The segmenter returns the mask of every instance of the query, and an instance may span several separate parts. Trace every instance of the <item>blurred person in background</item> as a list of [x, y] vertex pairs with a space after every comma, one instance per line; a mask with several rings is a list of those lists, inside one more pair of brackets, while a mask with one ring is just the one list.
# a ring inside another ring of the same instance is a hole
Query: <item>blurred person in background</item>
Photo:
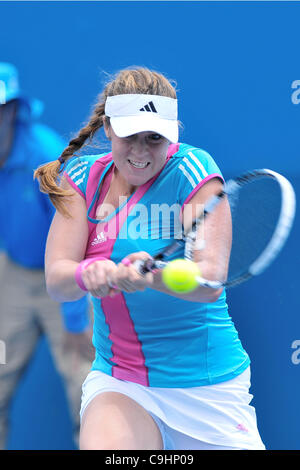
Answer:
[[33, 178], [33, 169], [58, 157], [65, 147], [65, 142], [51, 129], [35, 121], [42, 115], [43, 107], [41, 101], [26, 98], [21, 92], [18, 80], [18, 72], [12, 64], [0, 62], [0, 250], [0, 340], [5, 343], [6, 353], [6, 364], [0, 364], [0, 449], [5, 449], [7, 444], [10, 403], [22, 374], [33, 356], [38, 342], [42, 335], [46, 336], [56, 366], [63, 379], [70, 405], [70, 412], [74, 425], [74, 438], [76, 443], [79, 431], [79, 415], [82, 383], [90, 368], [94, 355], [91, 339], [90, 316], [90, 303], [87, 296], [77, 301], [59, 304], [51, 300], [46, 290], [44, 274], [44, 251], [49, 227], [55, 212], [48, 196], [40, 192], [38, 183]]

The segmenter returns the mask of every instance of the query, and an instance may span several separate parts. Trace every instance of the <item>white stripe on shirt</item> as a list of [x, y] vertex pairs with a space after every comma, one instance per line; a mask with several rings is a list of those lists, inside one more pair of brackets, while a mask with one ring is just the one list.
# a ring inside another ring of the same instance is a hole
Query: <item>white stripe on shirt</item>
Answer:
[[183, 173], [186, 177], [192, 186], [194, 190], [195, 186], [196, 188], [196, 184], [193, 178], [192, 177], [187, 171], [181, 163], [178, 167]]
[[84, 172], [87, 168], [87, 166], [83, 167], [83, 168], [79, 170], [71, 176], [72, 181], [73, 180], [78, 176]]
[[73, 171], [80, 167], [84, 165], [87, 165], [88, 163], [88, 161], [82, 161], [84, 162], [80, 162], [75, 165], [75, 166], [70, 169], [68, 173], [69, 175], [70, 176]]
[[78, 179], [80, 180], [74, 181], [74, 182], [78, 187], [80, 183], [81, 184], [85, 178], [86, 177], [86, 173], [85, 173], [82, 178]]
[[208, 174], [204, 167], [200, 161], [192, 152], [188, 152], [188, 154], [198, 166], [203, 174], [204, 178], [208, 176]]
[[202, 178], [197, 170], [189, 160], [185, 157], [184, 156], [183, 160], [185, 163], [190, 169], [194, 174], [196, 177], [198, 182], [199, 182], [203, 179]]

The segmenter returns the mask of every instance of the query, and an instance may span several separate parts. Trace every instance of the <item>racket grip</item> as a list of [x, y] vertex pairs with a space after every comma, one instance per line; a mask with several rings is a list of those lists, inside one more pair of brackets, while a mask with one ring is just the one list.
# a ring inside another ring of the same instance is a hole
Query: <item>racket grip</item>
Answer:
[[108, 282], [108, 286], [113, 289], [117, 290], [119, 288], [109, 280]]
[[133, 265], [139, 274], [143, 276], [150, 272], [152, 272], [156, 267], [154, 261], [151, 259], [147, 259], [149, 260], [136, 260], [133, 264]]
[[150, 272], [156, 272], [156, 270], [158, 270], [163, 269], [166, 265], [167, 263], [160, 260], [153, 259], [149, 259], [145, 261], [141, 260], [136, 260], [133, 264], [134, 268], [135, 267], [139, 274], [144, 275]]

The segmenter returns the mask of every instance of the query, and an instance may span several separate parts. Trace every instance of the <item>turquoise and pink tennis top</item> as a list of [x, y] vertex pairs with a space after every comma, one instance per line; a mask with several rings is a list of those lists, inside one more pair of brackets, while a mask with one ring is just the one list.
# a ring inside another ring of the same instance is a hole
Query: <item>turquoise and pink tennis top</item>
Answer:
[[[94, 312], [93, 343], [97, 352], [91, 370], [99, 370], [114, 377], [153, 387], [190, 387], [213, 384], [234, 378], [248, 367], [250, 360], [242, 346], [227, 308], [225, 288], [217, 301], [213, 303], [199, 303], [187, 301], [147, 288], [144, 292], [121, 293], [112, 298], [108, 297], [100, 299], [92, 297]], [[200, 187], [214, 177], [222, 178], [220, 170], [210, 155], [205, 151], [183, 143], [170, 145], [166, 162], [162, 170], [150, 180], [141, 186], [128, 198], [122, 200], [120, 206], [105, 219], [97, 220], [95, 212], [104, 199], [109, 187], [115, 165], [111, 153], [98, 155], [75, 157], [67, 164], [64, 175], [75, 190], [86, 200], [89, 235], [85, 258], [104, 257], [118, 263], [130, 253], [145, 251], [154, 256], [178, 236], [181, 211]], [[179, 251], [171, 257], [183, 257], [183, 251]]]

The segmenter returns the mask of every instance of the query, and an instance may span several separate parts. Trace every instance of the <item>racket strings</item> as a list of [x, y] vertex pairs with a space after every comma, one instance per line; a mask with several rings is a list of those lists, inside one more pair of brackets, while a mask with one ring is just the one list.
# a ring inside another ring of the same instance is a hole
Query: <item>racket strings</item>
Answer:
[[263, 178], [244, 185], [229, 198], [232, 218], [232, 245], [229, 265], [227, 282], [231, 282], [235, 279], [247, 274], [249, 268], [267, 247], [273, 235], [278, 223], [281, 207], [282, 200], [280, 187], [276, 180], [269, 178]]

